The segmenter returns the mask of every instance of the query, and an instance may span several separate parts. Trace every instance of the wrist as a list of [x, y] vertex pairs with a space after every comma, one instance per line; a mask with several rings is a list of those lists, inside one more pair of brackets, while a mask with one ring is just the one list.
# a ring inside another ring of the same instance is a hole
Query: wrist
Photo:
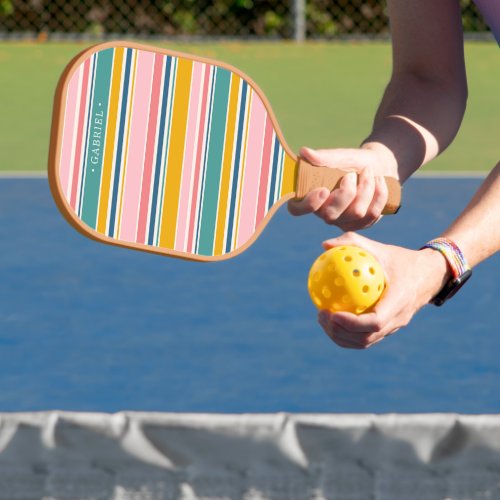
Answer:
[[426, 294], [425, 295], [426, 303], [431, 302], [434, 297], [441, 291], [448, 281], [452, 278], [452, 274], [446, 259], [441, 253], [429, 248], [424, 248], [418, 251], [424, 261], [420, 264], [420, 269], [425, 269]]

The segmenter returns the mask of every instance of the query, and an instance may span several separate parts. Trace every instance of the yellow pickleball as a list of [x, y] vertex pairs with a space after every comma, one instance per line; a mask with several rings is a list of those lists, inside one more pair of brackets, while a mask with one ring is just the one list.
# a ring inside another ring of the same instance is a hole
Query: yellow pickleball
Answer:
[[368, 312], [377, 302], [385, 289], [385, 279], [383, 269], [375, 257], [365, 250], [355, 246], [341, 246], [329, 249], [317, 258], [310, 270], [308, 280], [308, 290], [314, 304], [320, 309], [325, 309], [333, 312], [346, 311], [358, 314]]

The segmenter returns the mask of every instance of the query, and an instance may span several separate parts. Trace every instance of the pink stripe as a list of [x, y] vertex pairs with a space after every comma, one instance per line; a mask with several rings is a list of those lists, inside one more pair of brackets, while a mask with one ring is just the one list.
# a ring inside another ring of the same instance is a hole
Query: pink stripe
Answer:
[[202, 103], [199, 126], [198, 127], [198, 143], [195, 166], [193, 187], [191, 205], [191, 212], [190, 217], [187, 249], [188, 253], [193, 251], [193, 246], [195, 223], [196, 210], [198, 199], [199, 191], [200, 171], [202, 167], [202, 153], [205, 134], [207, 115], [206, 109], [207, 107], [207, 99], [209, 90], [210, 70], [210, 66], [205, 65], [205, 76], [202, 94]]
[[242, 190], [237, 246], [240, 246], [246, 242], [254, 232], [254, 225], [257, 207], [262, 153], [264, 137], [266, 110], [261, 100], [256, 93], [254, 93], [251, 106], [246, 159]]
[[273, 136], [273, 126], [270, 117], [266, 114], [266, 119], [264, 143], [264, 147], [262, 161], [262, 168], [260, 176], [260, 181], [257, 212], [255, 223], [254, 222], [255, 227], [259, 225], [266, 215], [267, 199], [267, 194], [270, 174], [269, 176], [271, 161], [271, 155]]
[[137, 60], [137, 69], [135, 75], [135, 88], [132, 105], [132, 112], [130, 134], [130, 141], [128, 147], [128, 154], [125, 160], [126, 168], [121, 225], [119, 237], [126, 241], [135, 241], [141, 188], [141, 182], [143, 170], [150, 97], [154, 60], [154, 52], [138, 51]]
[[200, 92], [203, 64], [196, 61], [193, 65], [193, 73], [192, 84], [189, 102], [190, 102], [186, 135], [184, 165], [182, 177], [177, 224], [177, 231], [174, 248], [180, 251], [185, 251], [185, 240], [189, 219], [190, 197], [191, 180], [193, 173], [193, 161], [195, 157], [195, 152], [198, 124], [198, 113], [200, 106]]
[[63, 137], [61, 149], [61, 159], [59, 167], [59, 172], [62, 188], [66, 199], [69, 199], [70, 193], [69, 179], [71, 167], [71, 156], [73, 148], [73, 136], [76, 123], [75, 124], [77, 109], [78, 89], [80, 70], [74, 73], [68, 85], [63, 132]]
[[147, 138], [146, 149], [139, 214], [139, 220], [137, 236], [137, 242], [141, 243], [145, 243], [145, 236], [148, 217], [152, 174], [155, 149], [156, 149], [156, 136], [160, 95], [162, 76], [162, 69], [164, 58], [161, 54], [156, 54], [154, 64], [153, 85], [150, 105], [149, 110], [149, 120], [147, 128]]
[[77, 137], [77, 141], [75, 150], [75, 154], [73, 158], [73, 173], [71, 189], [70, 205], [74, 209], [76, 209], [78, 187], [80, 175], [81, 163], [81, 157], [83, 137], [83, 130], [85, 121], [85, 117], [87, 109], [87, 95], [89, 80], [90, 59], [87, 59], [84, 64], [83, 69], [83, 80], [81, 92], [81, 99], [79, 111]]

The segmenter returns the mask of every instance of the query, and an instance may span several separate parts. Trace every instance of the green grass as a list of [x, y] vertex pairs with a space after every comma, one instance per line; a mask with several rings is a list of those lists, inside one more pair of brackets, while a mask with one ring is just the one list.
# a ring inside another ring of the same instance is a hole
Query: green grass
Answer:
[[[203, 44], [168, 44], [171, 48], [207, 56], [228, 62], [240, 68], [256, 81], [271, 102], [287, 142], [295, 151], [303, 144], [315, 147], [349, 147], [358, 145], [370, 130], [372, 118], [391, 70], [390, 46], [386, 43], [308, 43], [300, 46], [290, 43], [207, 43]], [[58, 77], [71, 57], [84, 48], [86, 44], [54, 43], [2, 43], [0, 49], [0, 170], [39, 171], [46, 168], [53, 94]], [[500, 158], [497, 143], [500, 126], [500, 105], [497, 86], [500, 79], [500, 66], [498, 62], [498, 47], [492, 43], [468, 43], [466, 49], [469, 83], [469, 104], [462, 128], [453, 145], [440, 157], [427, 167], [434, 170], [487, 170]]]

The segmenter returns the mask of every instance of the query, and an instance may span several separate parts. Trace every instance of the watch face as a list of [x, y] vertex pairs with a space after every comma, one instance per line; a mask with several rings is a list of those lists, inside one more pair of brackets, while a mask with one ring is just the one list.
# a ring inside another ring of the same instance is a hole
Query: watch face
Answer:
[[446, 301], [455, 295], [460, 289], [468, 280], [472, 274], [472, 270], [468, 269], [465, 273], [458, 277], [450, 280], [436, 296], [431, 302], [435, 305], [440, 306]]

